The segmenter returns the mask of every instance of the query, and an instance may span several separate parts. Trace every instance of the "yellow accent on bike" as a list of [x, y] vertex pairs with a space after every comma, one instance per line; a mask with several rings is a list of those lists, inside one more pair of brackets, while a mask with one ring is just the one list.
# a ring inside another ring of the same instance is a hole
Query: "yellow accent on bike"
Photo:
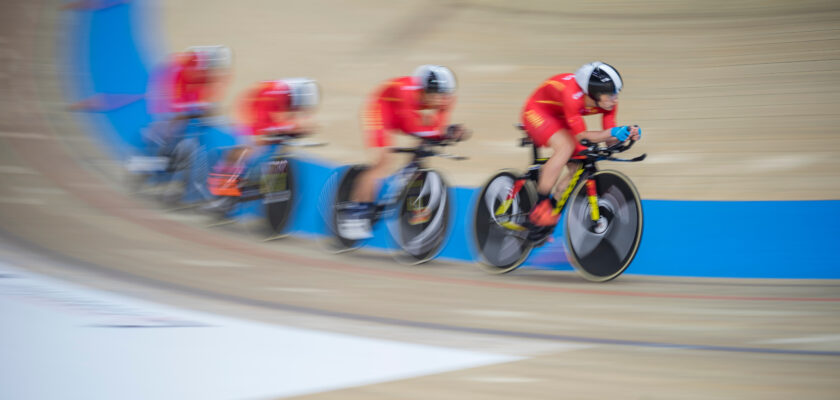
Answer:
[[580, 166], [574, 175], [565, 191], [563, 193], [559, 201], [557, 201], [555, 207], [554, 212], [557, 213], [561, 210], [571, 193], [580, 177], [583, 172], [583, 168], [584, 167]]
[[[495, 216], [499, 216], [505, 214], [509, 209], [513, 203], [513, 199], [507, 199], [499, 205], [495, 212]], [[502, 222], [498, 224], [507, 229], [519, 231], [523, 231], [527, 229], [526, 228], [516, 223], [510, 221]]]
[[520, 225], [513, 222], [504, 222], [499, 224], [503, 227], [511, 230], [522, 231], [526, 230], [526, 228]]
[[589, 196], [590, 207], [591, 211], [591, 216], [593, 221], [597, 221], [600, 219], [600, 215], [597, 196]]
[[496, 210], [495, 213], [496, 216], [503, 215], [511, 206], [513, 202], [513, 199], [508, 199], [503, 202], [499, 206]]

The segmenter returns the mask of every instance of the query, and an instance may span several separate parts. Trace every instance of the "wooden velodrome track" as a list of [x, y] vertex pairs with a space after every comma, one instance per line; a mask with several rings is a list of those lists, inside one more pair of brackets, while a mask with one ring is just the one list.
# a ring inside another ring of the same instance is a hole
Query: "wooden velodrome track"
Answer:
[[[571, 273], [522, 270], [507, 276], [489, 276], [470, 265], [436, 262], [412, 268], [396, 265], [387, 256], [369, 253], [329, 256], [310, 241], [295, 239], [266, 243], [241, 231], [204, 228], [206, 221], [192, 214], [164, 212], [151, 203], [128, 197], [119, 182], [116, 164], [93, 143], [79, 117], [66, 111], [60, 80], [69, 78], [56, 62], [54, 45], [61, 12], [53, 1], [36, 1], [2, 5], [2, 118], [0, 122], [0, 255], [20, 266], [68, 280], [173, 305], [292, 326], [522, 356], [520, 361], [307, 396], [320, 399], [465, 398], [632, 398], [636, 399], [779, 398], [837, 398], [840, 394], [840, 282], [828, 281], [685, 279], [626, 276], [605, 286], [586, 283]], [[667, 2], [595, 3], [587, 6], [549, 2], [460, 1], [354, 2], [352, 7], [322, 0], [281, 4], [263, 0], [242, 8], [220, 0], [167, 3], [162, 15], [170, 49], [197, 43], [229, 43], [237, 52], [237, 71], [232, 93], [257, 79], [303, 74], [319, 78], [325, 89], [322, 138], [336, 144], [322, 154], [343, 161], [361, 160], [357, 112], [363, 98], [379, 80], [409, 71], [420, 62], [448, 63], [458, 72], [462, 88], [455, 118], [475, 128], [476, 136], [460, 150], [474, 160], [457, 168], [440, 165], [458, 184], [475, 185], [499, 166], [523, 166], [527, 153], [513, 148], [511, 125], [523, 99], [541, 79], [596, 57], [617, 65], [627, 81], [620, 115], [646, 128], [642, 150], [651, 154], [649, 162], [626, 168], [647, 198], [732, 199], [838, 199], [838, 139], [835, 132], [840, 59], [840, 10], [835, 2], [707, 2], [699, 9]]]

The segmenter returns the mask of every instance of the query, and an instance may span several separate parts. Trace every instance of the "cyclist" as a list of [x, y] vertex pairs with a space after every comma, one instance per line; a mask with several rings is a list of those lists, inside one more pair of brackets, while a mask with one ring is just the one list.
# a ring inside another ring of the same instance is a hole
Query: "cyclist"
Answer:
[[[306, 78], [290, 78], [286, 79], [260, 82], [244, 96], [239, 105], [239, 117], [241, 124], [238, 140], [240, 146], [227, 154], [226, 158], [216, 165], [207, 180], [211, 193], [218, 196], [240, 196], [239, 187], [256, 184], [258, 173], [257, 166], [273, 153], [274, 147], [269, 139], [275, 135], [299, 136], [311, 133], [315, 128], [312, 115], [320, 100], [320, 90], [316, 81]], [[238, 182], [244, 171], [246, 182]]]
[[[415, 69], [413, 75], [389, 80], [373, 93], [368, 102], [363, 118], [368, 144], [374, 153], [372, 163], [366, 171], [359, 175], [351, 194], [351, 202], [341, 211], [338, 229], [342, 236], [349, 239], [361, 239], [371, 237], [371, 221], [375, 212], [374, 200], [379, 188], [378, 182], [392, 172], [393, 156], [386, 147], [391, 145], [392, 135], [402, 132], [422, 139], [439, 141], [464, 139], [467, 131], [459, 124], [447, 125], [448, 118], [455, 99], [456, 83], [455, 76], [448, 67], [437, 65], [422, 65]], [[415, 215], [416, 219], [423, 219], [424, 215]], [[419, 214], [425, 210], [417, 210]]]
[[147, 140], [164, 147], [162, 154], [168, 154], [166, 147], [171, 147], [177, 139], [177, 134], [183, 130], [187, 120], [193, 116], [210, 114], [212, 109], [221, 98], [229, 73], [232, 58], [230, 49], [222, 45], [194, 46], [183, 52], [175, 53], [168, 62], [154, 73], [149, 82], [147, 97], [147, 108], [153, 118], [153, 129], [148, 132]]
[[[565, 166], [572, 172], [578, 167], [571, 157], [586, 148], [579, 143], [584, 139], [597, 143], [604, 142], [613, 143], [629, 139], [636, 140], [641, 139], [641, 129], [636, 126], [617, 126], [615, 121], [619, 94], [623, 86], [623, 81], [617, 70], [604, 62], [592, 62], [582, 66], [574, 74], [566, 73], [553, 76], [541, 84], [528, 99], [522, 112], [522, 121], [526, 131], [537, 146], [551, 148], [554, 152], [541, 169], [537, 188], [539, 200], [529, 216], [529, 221], [533, 228], [548, 228], [557, 225], [559, 214], [555, 212], [556, 201], [551, 194], [554, 187], [565, 188], [571, 180], [571, 174], [567, 174], [558, 182]], [[587, 130], [582, 115], [603, 114], [602, 130]]]
[[198, 46], [190, 47], [185, 53], [177, 54], [171, 80], [172, 110], [177, 113], [200, 112], [207, 112], [222, 96], [221, 86], [229, 75], [231, 60], [231, 52], [228, 47], [220, 45], [213, 46]]

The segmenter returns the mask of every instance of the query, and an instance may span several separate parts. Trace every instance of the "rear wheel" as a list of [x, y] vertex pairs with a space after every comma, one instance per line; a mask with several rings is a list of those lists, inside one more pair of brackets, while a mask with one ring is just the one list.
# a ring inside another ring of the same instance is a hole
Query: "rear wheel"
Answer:
[[571, 263], [582, 276], [590, 281], [603, 282], [614, 279], [626, 270], [635, 256], [641, 240], [643, 224], [643, 216], [640, 198], [635, 187], [628, 177], [616, 171], [606, 170], [594, 173], [589, 179], [594, 179], [596, 183], [600, 220], [592, 221], [590, 200], [587, 194], [585, 181], [577, 186], [571, 196], [565, 219], [565, 232], [567, 251]]
[[475, 215], [473, 223], [475, 243], [483, 269], [492, 273], [507, 273], [519, 267], [527, 258], [533, 247], [532, 243], [527, 239], [527, 230], [518, 230], [515, 226], [522, 226], [536, 203], [536, 192], [533, 182], [526, 180], [517, 194], [513, 197], [508, 207], [502, 207], [517, 181], [518, 176], [511, 171], [502, 171], [490, 179], [482, 188], [475, 209]]
[[447, 184], [439, 173], [433, 170], [419, 170], [408, 180], [400, 197], [396, 235], [397, 244], [408, 257], [407, 263], [416, 264], [425, 262], [435, 257], [443, 247], [449, 230], [450, 201]]
[[352, 165], [341, 176], [336, 185], [333, 200], [329, 214], [329, 222], [334, 238], [330, 243], [330, 247], [332, 251], [340, 252], [354, 249], [358, 247], [361, 241], [342, 237], [338, 232], [337, 228], [341, 211], [344, 205], [350, 202], [351, 195], [357, 178], [363, 172], [369, 168], [365, 165]]
[[282, 237], [288, 235], [287, 228], [296, 193], [290, 160], [282, 157], [276, 157], [261, 165], [260, 190], [267, 227], [272, 238]]

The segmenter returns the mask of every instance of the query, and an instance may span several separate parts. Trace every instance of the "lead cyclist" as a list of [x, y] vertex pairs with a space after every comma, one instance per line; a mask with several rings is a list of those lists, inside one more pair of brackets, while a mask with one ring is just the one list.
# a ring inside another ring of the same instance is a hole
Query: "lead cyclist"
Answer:
[[[538, 196], [537, 203], [527, 219], [532, 229], [543, 230], [556, 226], [560, 217], [552, 191], [554, 187], [565, 188], [569, 184], [572, 174], [561, 175], [565, 167], [571, 172], [577, 169], [577, 163], [571, 158], [585, 148], [580, 142], [584, 139], [594, 143], [606, 142], [610, 144], [620, 141], [641, 139], [642, 130], [636, 125], [616, 126], [616, 116], [619, 94], [623, 87], [623, 81], [617, 70], [608, 64], [598, 61], [585, 64], [574, 73], [561, 73], [546, 80], [533, 92], [526, 102], [521, 117], [526, 132], [538, 147], [550, 147], [554, 152], [541, 168], [537, 188]], [[603, 114], [602, 130], [587, 130], [582, 115]]]

